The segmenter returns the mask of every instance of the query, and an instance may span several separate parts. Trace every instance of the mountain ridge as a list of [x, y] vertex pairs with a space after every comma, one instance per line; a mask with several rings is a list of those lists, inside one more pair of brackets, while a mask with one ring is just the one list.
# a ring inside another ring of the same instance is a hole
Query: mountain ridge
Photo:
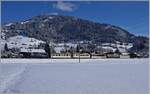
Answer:
[[[8, 31], [10, 27], [10, 30], [29, 30], [26, 28], [21, 27], [23, 26], [19, 27], [16, 26], [20, 25], [18, 26], [23, 25], [25, 25], [23, 24], [30, 25], [27, 22], [28, 20], [30, 23], [31, 27], [29, 26], [25, 26], [25, 27], [32, 28], [33, 25], [34, 28], [33, 24], [37, 24], [36, 25], [35, 27], [40, 29], [45, 26], [43, 25], [45, 24], [49, 24], [44, 27], [50, 27], [51, 25], [48, 25], [53, 23], [56, 24], [54, 27], [53, 25], [51, 26], [55, 28], [55, 31], [61, 31], [63, 29], [67, 29], [65, 28], [69, 29], [65, 31], [72, 31], [72, 29], [74, 29], [73, 27], [77, 28], [77, 29], [73, 31], [83, 31], [82, 29], [89, 28], [90, 28], [91, 32], [94, 31], [96, 32], [99, 28], [99, 31], [101, 28], [102, 32], [104, 30], [106, 30], [106, 33], [112, 26], [112, 29], [120, 29], [117, 31], [121, 30], [131, 35], [134, 35], [130, 33], [123, 29], [113, 25], [109, 24], [105, 24], [91, 21], [85, 20], [71, 16], [66, 16], [58, 15], [60, 16], [56, 15], [58, 16], [54, 15], [38, 15], [40, 16], [36, 16], [29, 19], [23, 22], [19, 22], [13, 23], [9, 26], [6, 27], [8, 27], [7, 29]], [[92, 30], [91, 27], [94, 28], [92, 27], [93, 25], [95, 30]], [[59, 27], [58, 30], [56, 25], [59, 25]], [[52, 28], [48, 28], [49, 30], [49, 32]], [[63, 26], [60, 25], [62, 24]], [[65, 27], [63, 28], [60, 27]], [[54, 30], [51, 30], [51, 32], [52, 31]], [[113, 30], [116, 31], [118, 30]], [[79, 28], [78, 26], [79, 24]], [[31, 31], [30, 29], [29, 31]], [[45, 31], [44, 29], [43, 31]], [[83, 30], [85, 31], [87, 30]], [[75, 21], [77, 22], [74, 22]], [[38, 25], [40, 26], [37, 26]], [[14, 27], [16, 28], [13, 28]], [[78, 30], [79, 29], [81, 30]]]
[[[2, 28], [2, 32], [4, 32], [7, 38], [14, 36], [19, 35], [30, 37], [44, 41], [50, 42], [51, 41], [58, 43], [61, 42], [68, 42], [87, 41], [91, 41], [91, 42], [96, 44], [107, 43], [114, 43], [118, 41], [120, 42], [127, 43], [132, 43], [136, 46], [142, 45], [138, 48], [135, 47], [134, 51], [135, 49], [139, 49], [135, 51], [137, 52], [141, 52], [144, 48], [144, 54], [147, 50], [148, 53], [149, 43], [149, 38], [146, 37], [136, 36], [135, 35], [120, 27], [114, 25], [103, 23], [95, 22], [79, 18], [71, 16], [55, 15], [49, 15], [45, 14], [47, 15], [41, 15], [35, 16], [31, 18], [21, 22], [17, 22], [9, 24], [3, 25]], [[143, 48], [141, 49], [140, 47], [141, 47]]]

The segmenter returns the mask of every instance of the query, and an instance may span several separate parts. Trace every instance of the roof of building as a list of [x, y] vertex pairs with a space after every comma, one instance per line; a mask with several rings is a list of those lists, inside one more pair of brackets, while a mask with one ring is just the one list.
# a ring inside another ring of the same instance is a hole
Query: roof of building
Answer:
[[19, 51], [21, 52], [34, 53], [45, 53], [45, 50], [43, 49], [27, 49], [23, 48]]

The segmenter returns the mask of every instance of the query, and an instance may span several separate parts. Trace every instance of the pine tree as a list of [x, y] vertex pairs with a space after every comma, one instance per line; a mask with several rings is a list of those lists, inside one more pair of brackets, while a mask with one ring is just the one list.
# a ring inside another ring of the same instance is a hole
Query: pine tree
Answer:
[[5, 51], [9, 51], [7, 43], [5, 43], [4, 49]]
[[80, 49], [79, 45], [77, 45], [76, 50], [77, 53], [79, 53]]
[[51, 49], [48, 43], [46, 43], [45, 46], [45, 51], [48, 55], [49, 58], [51, 58]]
[[73, 58], [74, 50], [73, 52], [73, 47], [71, 47], [70, 50], [71, 58]]

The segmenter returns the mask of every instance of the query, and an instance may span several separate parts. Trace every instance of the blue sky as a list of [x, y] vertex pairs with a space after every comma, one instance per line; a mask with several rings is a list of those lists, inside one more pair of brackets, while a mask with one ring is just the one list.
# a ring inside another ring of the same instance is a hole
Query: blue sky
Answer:
[[149, 32], [149, 8], [148, 4], [149, 5], [147, 1], [138, 1], [140, 2], [134, 1], [130, 2], [128, 1], [124, 2], [114, 1], [101, 2], [103, 1], [91, 2], [82, 1], [78, 2], [62, 2], [42, 1], [4, 1], [0, 4], [2, 4], [1, 9], [2, 24], [12, 22], [21, 21], [26, 20], [34, 16], [45, 13], [50, 13], [59, 15], [66, 15], [75, 16], [81, 18], [90, 20], [95, 22], [106, 23], [119, 26], [123, 28], [136, 35], [148, 36]]

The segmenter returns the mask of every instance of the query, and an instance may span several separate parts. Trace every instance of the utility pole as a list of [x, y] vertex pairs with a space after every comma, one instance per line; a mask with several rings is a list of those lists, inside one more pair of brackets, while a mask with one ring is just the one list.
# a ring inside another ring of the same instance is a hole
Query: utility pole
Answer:
[[53, 47], [54, 40], [52, 38], [50, 41], [50, 46], [51, 58], [51, 62], [53, 62], [53, 56], [54, 48], [53, 50], [54, 45]]

